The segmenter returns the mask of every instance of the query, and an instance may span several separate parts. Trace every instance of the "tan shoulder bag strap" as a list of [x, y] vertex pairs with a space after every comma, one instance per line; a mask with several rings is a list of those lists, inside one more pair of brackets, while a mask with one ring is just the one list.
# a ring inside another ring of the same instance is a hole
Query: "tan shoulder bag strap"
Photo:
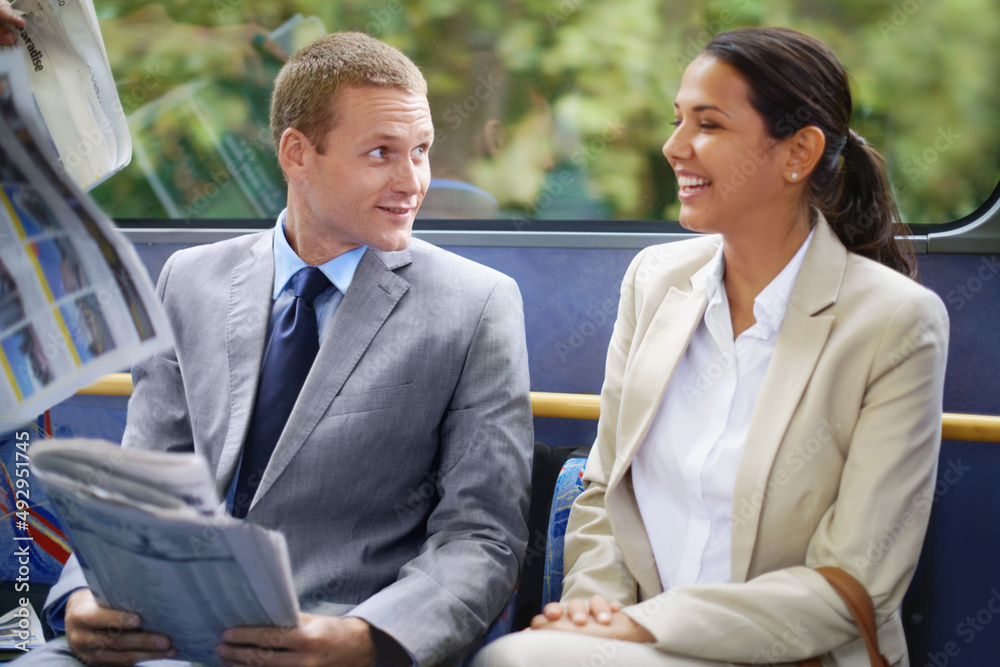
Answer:
[[[889, 661], [880, 653], [873, 604], [867, 591], [859, 581], [841, 568], [829, 566], [815, 568], [817, 572], [823, 576], [844, 601], [852, 615], [864, 639], [872, 667], [889, 667]], [[800, 663], [800, 667], [822, 667], [821, 658], [813, 658]]]

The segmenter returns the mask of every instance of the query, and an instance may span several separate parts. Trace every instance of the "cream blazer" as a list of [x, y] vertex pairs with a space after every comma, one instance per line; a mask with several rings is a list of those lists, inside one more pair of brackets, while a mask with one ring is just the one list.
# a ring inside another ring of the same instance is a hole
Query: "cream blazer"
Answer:
[[822, 216], [794, 288], [739, 463], [734, 496], [731, 565], [733, 583], [679, 586], [664, 592], [634, 493], [630, 466], [649, 429], [667, 385], [708, 304], [704, 290], [693, 288], [689, 278], [713, 257], [722, 237], [710, 236], [645, 249], [633, 261], [623, 281], [619, 311], [608, 354], [598, 434], [584, 474], [585, 489], [572, 508], [566, 536], [564, 600], [599, 594], [627, 605], [626, 612], [655, 636], [655, 647], [671, 653], [723, 662], [779, 664], [823, 654], [825, 665], [867, 665], [864, 645], [845, 605], [813, 567], [838, 565], [856, 576], [873, 596], [882, 651], [895, 666], [909, 664], [898, 609], [915, 569], [932, 506], [941, 431], [942, 397], [947, 351], [948, 317], [942, 301], [932, 292], [900, 274], [846, 250]]

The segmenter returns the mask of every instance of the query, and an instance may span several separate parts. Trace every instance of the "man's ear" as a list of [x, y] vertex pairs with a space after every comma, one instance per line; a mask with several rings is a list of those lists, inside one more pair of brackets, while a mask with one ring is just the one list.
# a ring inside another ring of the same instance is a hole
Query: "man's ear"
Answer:
[[818, 126], [810, 125], [800, 129], [791, 137], [786, 140], [788, 148], [788, 156], [783, 169], [783, 175], [786, 181], [793, 183], [802, 182], [811, 174], [822, 157], [826, 142], [825, 134]]
[[505, 130], [502, 122], [497, 119], [491, 119], [484, 124], [483, 135], [486, 155], [493, 159], [502, 149], [505, 143]]
[[307, 161], [311, 153], [315, 153], [315, 149], [307, 137], [300, 131], [293, 127], [288, 127], [282, 134], [279, 144], [277, 155], [280, 166], [289, 180], [300, 180], [305, 177]]

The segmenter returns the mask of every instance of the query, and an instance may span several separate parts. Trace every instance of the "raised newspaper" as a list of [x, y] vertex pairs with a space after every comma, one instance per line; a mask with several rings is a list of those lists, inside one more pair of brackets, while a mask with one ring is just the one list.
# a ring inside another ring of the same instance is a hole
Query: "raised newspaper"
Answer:
[[218, 665], [214, 652], [224, 629], [237, 626], [295, 626], [298, 612], [284, 536], [232, 517], [222, 510], [206, 460], [198, 455], [127, 450], [103, 441], [76, 439], [39, 442], [30, 449], [33, 471], [54, 504], [93, 593], [102, 606], [136, 612], [142, 617], [144, 630], [169, 635], [181, 659]]
[[130, 163], [132, 147], [126, 118], [119, 99], [92, 0], [13, 0], [12, 7], [24, 16], [26, 24], [14, 46], [0, 49], [20, 51], [28, 61], [28, 79], [42, 116], [49, 129], [59, 157], [59, 163], [82, 189], [90, 189]]
[[26, 72], [29, 62], [20, 50], [0, 49], [0, 432], [32, 419], [107, 373], [129, 369], [132, 363], [172, 345], [171, 330], [146, 272], [130, 244], [80, 188], [60, 169], [46, 129], [33, 102]]

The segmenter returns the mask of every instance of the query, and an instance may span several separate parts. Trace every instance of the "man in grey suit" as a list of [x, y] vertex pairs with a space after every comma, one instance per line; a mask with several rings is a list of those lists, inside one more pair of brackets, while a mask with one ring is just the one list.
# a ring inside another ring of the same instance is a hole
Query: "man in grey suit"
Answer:
[[[226, 631], [217, 654], [232, 665], [320, 665], [437, 664], [461, 656], [501, 610], [515, 585], [526, 542], [532, 432], [522, 308], [518, 290], [511, 278], [411, 238], [411, 225], [431, 178], [427, 155], [434, 133], [422, 74], [401, 52], [367, 36], [348, 32], [325, 37], [292, 57], [276, 79], [270, 123], [288, 187], [288, 207], [271, 231], [177, 252], [164, 266], [157, 289], [176, 333], [175, 349], [136, 365], [123, 447], [200, 452], [207, 458], [229, 509], [286, 536], [302, 612], [297, 629], [235, 628]], [[46, 605], [50, 617], [64, 622], [67, 636], [43, 652], [22, 659], [37, 664], [126, 664], [174, 656], [169, 638], [142, 632], [138, 616], [97, 607], [75, 560], [70, 562]], [[298, 302], [314, 318], [320, 344], [286, 422], [283, 418], [258, 472], [250, 471], [250, 443], [261, 420], [273, 418], [266, 362], [281, 335], [283, 313]], [[299, 295], [297, 273], [316, 266], [331, 285], [308, 296]]]

